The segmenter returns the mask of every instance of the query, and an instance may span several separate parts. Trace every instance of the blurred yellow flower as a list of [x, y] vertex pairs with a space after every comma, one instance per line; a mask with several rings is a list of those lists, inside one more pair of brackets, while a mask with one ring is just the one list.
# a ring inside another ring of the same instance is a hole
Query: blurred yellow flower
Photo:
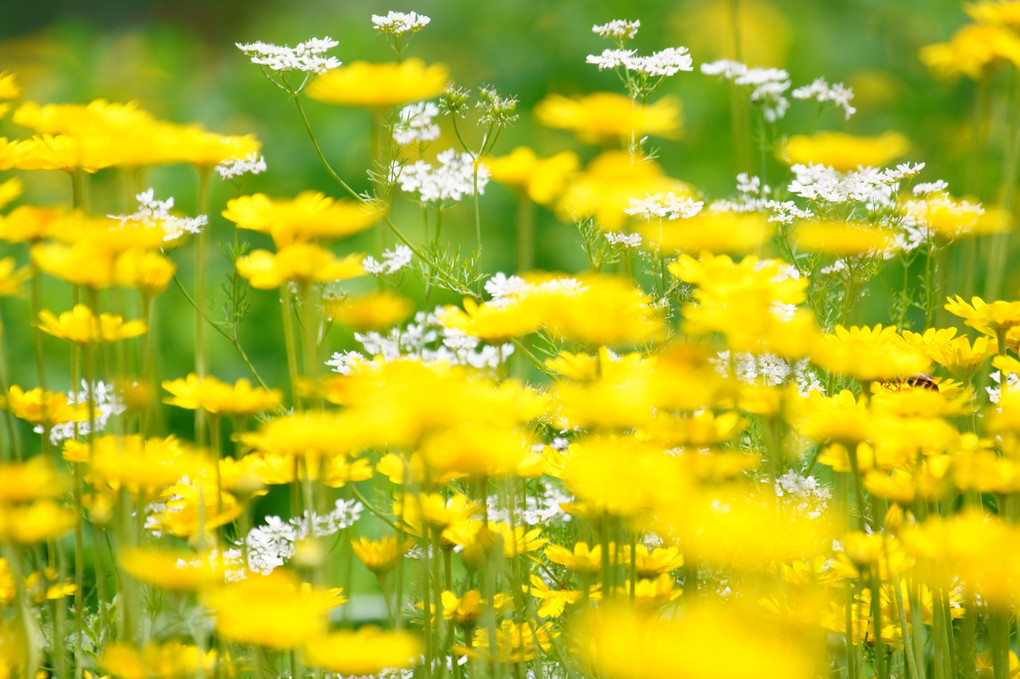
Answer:
[[147, 328], [144, 321], [138, 320], [125, 322], [122, 317], [102, 312], [97, 318], [86, 305], [77, 305], [71, 311], [62, 313], [58, 316], [47, 310], [42, 310], [39, 314], [39, 326], [42, 331], [59, 338], [78, 344], [92, 344], [110, 342], [139, 336], [145, 333]]
[[907, 201], [903, 207], [904, 213], [916, 223], [933, 231], [938, 236], [947, 240], [954, 240], [1007, 231], [1012, 228], [1012, 220], [1007, 212], [998, 208], [985, 209], [981, 205], [955, 199], [947, 194], [940, 192], [928, 195], [922, 199]]
[[483, 158], [482, 163], [489, 168], [491, 180], [512, 188], [521, 190], [535, 203], [541, 205], [549, 205], [561, 194], [568, 180], [581, 167], [578, 155], [570, 151], [562, 151], [548, 158], [539, 158], [531, 147], [520, 146], [515, 148], [507, 156]]
[[385, 63], [375, 64], [357, 61], [332, 70], [319, 76], [310, 83], [306, 91], [309, 97], [327, 103], [350, 106], [380, 108], [403, 105], [438, 96], [445, 90], [449, 76], [448, 68], [442, 64], [425, 65], [420, 59], [412, 58], [399, 63]]
[[23, 503], [42, 498], [58, 498], [69, 489], [69, 481], [63, 474], [59, 473], [52, 461], [41, 455], [37, 455], [23, 462], [7, 462], [0, 464], [0, 504]]
[[182, 643], [178, 641], [151, 642], [139, 649], [128, 643], [115, 641], [104, 644], [97, 661], [100, 668], [120, 679], [180, 679], [193, 676], [197, 673], [205, 674], [214, 672], [217, 664], [217, 653], [215, 649], [203, 653], [195, 646]]
[[277, 408], [281, 405], [283, 396], [280, 390], [252, 386], [249, 380], [242, 378], [232, 385], [223, 382], [212, 376], [200, 377], [195, 374], [189, 374], [186, 378], [163, 382], [162, 387], [172, 395], [163, 402], [189, 410], [202, 409], [209, 413], [231, 416], [247, 416]]
[[835, 132], [818, 132], [811, 136], [797, 135], [791, 137], [780, 145], [778, 153], [780, 159], [789, 164], [818, 164], [831, 167], [837, 171], [844, 172], [856, 169], [860, 166], [880, 168], [888, 165], [893, 160], [903, 155], [909, 148], [909, 140], [898, 132], [888, 132], [876, 137], [864, 137]]
[[297, 242], [283, 248], [275, 253], [264, 250], [256, 250], [236, 261], [237, 272], [249, 281], [252, 287], [259, 289], [275, 289], [291, 281], [306, 284], [314, 282], [325, 282], [348, 279], [366, 275], [362, 262], [364, 255], [352, 254], [339, 258], [329, 250], [312, 243]]
[[922, 47], [919, 52], [919, 58], [938, 78], [953, 79], [962, 75], [975, 80], [979, 80], [989, 75], [993, 69], [1003, 63], [1008, 63], [1020, 68], [1020, 38], [1015, 31], [1003, 24], [966, 24], [955, 32], [949, 42], [932, 44]]
[[70, 509], [53, 500], [43, 499], [30, 504], [13, 506], [0, 505], [0, 542], [12, 542], [18, 544], [33, 544], [57, 538], [72, 530], [76, 521], [76, 513]]
[[906, 379], [928, 371], [931, 361], [925, 354], [906, 343], [893, 326], [876, 325], [872, 328], [855, 326], [848, 328], [837, 326], [832, 333], [824, 335], [814, 349], [811, 360], [824, 369], [864, 381]]
[[797, 223], [790, 232], [790, 238], [795, 248], [804, 251], [832, 255], [838, 257], [869, 256], [880, 256], [894, 246], [896, 234], [891, 230], [863, 223], [828, 220], [812, 220]]
[[771, 236], [775, 229], [763, 214], [707, 211], [686, 219], [643, 224], [638, 231], [645, 243], [653, 244], [656, 248], [665, 252], [680, 252], [697, 255], [704, 251], [715, 253], [731, 253], [748, 252], [757, 248]]
[[623, 95], [609, 92], [598, 92], [573, 99], [557, 94], [549, 94], [535, 106], [534, 113], [540, 124], [550, 127], [574, 131], [583, 142], [595, 143], [614, 141], [626, 144], [632, 140], [651, 135], [672, 139], [677, 138], [681, 131], [681, 109], [679, 100], [667, 96], [652, 104], [642, 105]]
[[122, 547], [117, 553], [117, 562], [121, 569], [140, 581], [165, 590], [178, 591], [199, 591], [224, 582], [224, 566], [220, 558], [212, 553], [197, 554], [192, 551], [154, 548], [148, 547]]
[[1005, 0], [980, 0], [976, 2], [963, 4], [963, 9], [972, 20], [979, 23], [994, 24], [1002, 24], [1014, 29], [1020, 29], [1020, 2]]
[[306, 191], [291, 199], [272, 199], [264, 194], [256, 194], [237, 198], [227, 202], [227, 209], [222, 212], [223, 217], [237, 224], [239, 228], [248, 229], [271, 235], [277, 248], [282, 248], [296, 242], [339, 238], [363, 231], [382, 219], [385, 213], [384, 209], [352, 201], [336, 200], [318, 192]]
[[0, 183], [0, 209], [2, 209], [22, 194], [23, 188], [23, 184], [19, 178], [12, 178]]
[[341, 630], [310, 641], [305, 647], [306, 660], [312, 666], [336, 672], [342, 676], [357, 676], [374, 675], [384, 670], [408, 668], [419, 662], [424, 646], [417, 635], [402, 630], [382, 631], [369, 625], [353, 631]]
[[385, 330], [405, 320], [414, 313], [414, 304], [410, 299], [390, 291], [377, 291], [366, 294], [326, 301], [326, 311], [330, 319], [357, 332], [366, 332], [370, 330]]
[[15, 416], [32, 424], [49, 428], [55, 425], [71, 422], [85, 422], [90, 418], [87, 403], [71, 403], [66, 394], [59, 392], [49, 392], [37, 387], [27, 392], [17, 385], [12, 385], [5, 396], [0, 393], [0, 405], [12, 412]]

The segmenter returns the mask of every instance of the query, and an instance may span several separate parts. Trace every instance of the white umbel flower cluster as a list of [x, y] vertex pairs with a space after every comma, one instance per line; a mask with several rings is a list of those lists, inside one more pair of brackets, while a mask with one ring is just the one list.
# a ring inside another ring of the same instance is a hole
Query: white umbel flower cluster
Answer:
[[409, 145], [433, 141], [440, 136], [440, 127], [433, 121], [440, 113], [438, 106], [432, 102], [423, 102], [407, 106], [401, 109], [393, 129], [393, 139], [397, 145]]
[[135, 196], [139, 204], [139, 209], [131, 215], [107, 215], [120, 221], [121, 226], [128, 226], [133, 224], [154, 225], [162, 228], [165, 233], [163, 241], [173, 241], [188, 233], [199, 233], [208, 222], [208, 218], [204, 214], [193, 218], [187, 217], [181, 217], [171, 214], [175, 200], [171, 197], [163, 201], [157, 200], [154, 195], [154, 189], [151, 188]]
[[685, 196], [679, 196], [672, 192], [661, 194], [647, 194], [645, 199], [630, 198], [630, 207], [624, 209], [625, 213], [645, 221], [662, 219], [675, 220], [682, 218], [687, 219], [696, 215], [703, 209], [704, 203]]
[[282, 566], [294, 555], [296, 543], [311, 537], [324, 537], [332, 535], [356, 523], [365, 507], [358, 501], [345, 501], [341, 499], [336, 501], [334, 509], [326, 515], [311, 514], [312, 535], [309, 534], [309, 516], [307, 512], [302, 516], [285, 521], [276, 516], [267, 516], [265, 524], [252, 529], [244, 538], [248, 554], [248, 567], [253, 573], [269, 574], [277, 567]]
[[752, 88], [750, 99], [762, 105], [764, 118], [769, 122], [775, 122], [784, 116], [789, 107], [789, 102], [785, 95], [791, 84], [788, 72], [782, 69], [770, 68], [751, 68], [740, 62], [723, 59], [701, 65], [701, 72], [707, 75], [719, 76], [741, 86], [748, 86]]
[[619, 41], [623, 41], [633, 39], [636, 35], [640, 26], [640, 21], [613, 20], [605, 24], [593, 26], [593, 32], [601, 37], [604, 37]]
[[414, 12], [406, 13], [391, 11], [384, 16], [372, 15], [371, 19], [375, 30], [381, 33], [400, 36], [409, 32], [413, 33], [420, 30], [430, 23], [430, 17], [418, 14]]
[[383, 275], [396, 273], [411, 263], [413, 252], [407, 245], [397, 245], [391, 250], [384, 251], [382, 255], [382, 261], [377, 260], [371, 256], [366, 256], [363, 261], [363, 267], [367, 273], [375, 275]]
[[[470, 154], [450, 149], [437, 155], [438, 166], [424, 161], [402, 166], [398, 163], [392, 163], [390, 171], [390, 178], [398, 184], [403, 191], [410, 193], [417, 193], [421, 202], [428, 203], [447, 201], [460, 201], [466, 196], [474, 195], [475, 185], [475, 162]], [[489, 180], [489, 170], [481, 164], [478, 168], [477, 185], [478, 193], [482, 194]]]
[[599, 55], [587, 55], [586, 63], [597, 65], [599, 70], [612, 69], [622, 66], [629, 71], [638, 72], [653, 77], [663, 77], [672, 76], [681, 71], [693, 71], [693, 61], [686, 47], [673, 47], [656, 52], [649, 56], [637, 56], [636, 50], [612, 49], [606, 49]]
[[325, 52], [339, 44], [338, 42], [328, 37], [311, 39], [292, 47], [260, 42], [234, 44], [249, 57], [252, 63], [263, 66], [274, 71], [299, 71], [320, 74], [341, 66], [342, 62], [334, 57], [325, 56]]
[[216, 172], [224, 179], [232, 179], [240, 176], [246, 174], [258, 175], [266, 171], [267, 167], [264, 157], [260, 154], [253, 152], [244, 158], [225, 161], [215, 166]]
[[642, 240], [640, 234], [634, 233], [630, 234], [613, 232], [608, 232], [604, 234], [606, 239], [609, 243], [631, 249], [636, 249], [641, 246]]
[[829, 84], [823, 77], [819, 77], [809, 85], [797, 88], [791, 94], [793, 98], [800, 100], [814, 100], [820, 103], [830, 102], [835, 106], [843, 109], [846, 121], [856, 112], [856, 108], [850, 104], [854, 96], [853, 90], [842, 83]]

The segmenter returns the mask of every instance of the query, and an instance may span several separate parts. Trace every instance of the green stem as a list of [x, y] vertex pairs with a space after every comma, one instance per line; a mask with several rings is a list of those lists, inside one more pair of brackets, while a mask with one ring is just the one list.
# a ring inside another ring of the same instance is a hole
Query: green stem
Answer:
[[[195, 373], [201, 379], [206, 375], [206, 359], [207, 355], [204, 308], [206, 296], [206, 265], [210, 223], [197, 234], [195, 257], [195, 290], [196, 310], [194, 323], [195, 341]], [[202, 215], [207, 214], [208, 210], [211, 169], [201, 166], [198, 170], [198, 187], [197, 214]], [[195, 442], [202, 446], [206, 436], [206, 412], [198, 407], [195, 411]]]
[[283, 328], [288, 371], [294, 407], [298, 409], [302, 408], [302, 401], [299, 391], [299, 376], [293, 325], [293, 306], [292, 295], [288, 285], [285, 285], [279, 289], [282, 297], [282, 308]]

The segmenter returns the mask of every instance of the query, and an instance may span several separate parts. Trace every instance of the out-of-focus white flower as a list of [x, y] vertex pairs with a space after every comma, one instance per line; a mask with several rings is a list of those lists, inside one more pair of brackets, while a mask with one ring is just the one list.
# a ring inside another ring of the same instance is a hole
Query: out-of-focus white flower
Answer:
[[636, 249], [640, 247], [642, 240], [640, 234], [635, 233], [631, 234], [609, 232], [604, 234], [608, 242], [615, 245], [621, 245], [627, 248]]
[[366, 272], [375, 275], [392, 274], [398, 272], [412, 262], [413, 251], [407, 245], [397, 245], [391, 250], [387, 250], [383, 252], [381, 262], [370, 256], [366, 256], [363, 261], [363, 266]]
[[254, 63], [268, 68], [274, 71], [299, 71], [320, 74], [340, 66], [343, 63], [334, 57], [323, 56], [326, 51], [338, 45], [338, 42], [328, 37], [323, 38], [314, 38], [298, 44], [294, 48], [285, 45], [281, 46], [269, 43], [257, 42], [244, 44], [234, 43]]
[[208, 218], [204, 214], [193, 218], [176, 216], [171, 213], [175, 202], [172, 197], [162, 201], [155, 199], [154, 194], [154, 189], [150, 188], [136, 196], [140, 208], [132, 215], [107, 215], [112, 218], [119, 220], [122, 226], [133, 223], [137, 224], [154, 225], [165, 231], [164, 241], [176, 240], [186, 233], [199, 233], [208, 222]]
[[412, 12], [406, 13], [391, 11], [384, 16], [372, 15], [371, 19], [375, 30], [381, 33], [400, 36], [409, 32], [414, 33], [420, 30], [430, 23], [430, 17]]
[[624, 209], [625, 213], [646, 221], [665, 218], [670, 220], [687, 219], [696, 215], [702, 210], [704, 203], [685, 196], [677, 196], [673, 191], [662, 194], [647, 194], [645, 199], [630, 198], [630, 207]]
[[847, 121], [857, 110], [850, 104], [854, 96], [853, 90], [842, 83], [828, 84], [824, 77], [819, 77], [809, 85], [795, 89], [791, 94], [795, 99], [802, 100], [814, 99], [820, 103], [831, 102], [836, 106], [842, 108]]
[[244, 158], [225, 161], [215, 166], [216, 172], [224, 179], [231, 179], [244, 174], [251, 174], [255, 175], [260, 174], [266, 171], [267, 167], [264, 157], [260, 154], [253, 152]]
[[640, 21], [613, 20], [605, 24], [593, 26], [593, 32], [601, 37], [605, 37], [620, 41], [633, 39], [636, 35], [640, 26]]
[[783, 94], [791, 87], [788, 71], [774, 68], [751, 68], [739, 62], [723, 59], [701, 65], [701, 71], [708, 75], [717, 75], [738, 85], [752, 87], [750, 100], [762, 105], [764, 118], [770, 122], [774, 122], [784, 116], [789, 106], [789, 102]]

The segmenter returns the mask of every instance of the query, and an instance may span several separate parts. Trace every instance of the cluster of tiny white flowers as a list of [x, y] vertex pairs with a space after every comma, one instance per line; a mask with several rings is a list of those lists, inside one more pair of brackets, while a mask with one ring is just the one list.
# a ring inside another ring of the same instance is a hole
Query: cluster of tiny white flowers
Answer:
[[686, 196], [677, 196], [673, 191], [664, 194], [646, 195], [645, 199], [630, 198], [630, 207], [624, 209], [625, 213], [646, 221], [665, 218], [669, 220], [686, 219], [693, 217], [703, 209], [705, 203]]
[[366, 256], [363, 261], [363, 267], [367, 273], [377, 275], [394, 274], [406, 267], [411, 263], [413, 254], [412, 250], [407, 245], [397, 245], [391, 250], [387, 250], [382, 253], [382, 261], [377, 260], [371, 256]]
[[[93, 386], [93, 404], [95, 411], [93, 419], [96, 433], [105, 430], [111, 416], [121, 414], [127, 408], [118, 396], [111, 385], [98, 381]], [[60, 445], [63, 441], [80, 436], [86, 436], [92, 433], [90, 421], [86, 420], [82, 422], [70, 422], [54, 425], [50, 431], [50, 441], [55, 445]], [[88, 383], [82, 379], [80, 392], [68, 392], [68, 403], [79, 405], [88, 403]], [[41, 425], [36, 425], [32, 431], [41, 435], [45, 431]]]
[[[1000, 403], [1001, 395], [1001, 383], [1002, 379], [1001, 372], [997, 370], [990, 373], [989, 377], [996, 385], [984, 387], [988, 393], [990, 402], [994, 404]], [[1007, 373], [1007, 378], [1006, 382], [1008, 390], [1013, 391], [1020, 389], [1020, 376], [1014, 373]]]
[[605, 24], [599, 25], [594, 25], [592, 29], [594, 33], [600, 36], [620, 41], [633, 39], [636, 35], [640, 26], [640, 21], [613, 20]]
[[497, 272], [485, 283], [484, 288], [492, 298], [491, 304], [508, 303], [529, 288], [529, 284], [521, 277], [514, 275], [508, 276], [502, 272]]
[[[438, 166], [422, 161], [403, 166], [396, 162], [391, 165], [390, 172], [391, 181], [399, 184], [401, 190], [410, 193], [417, 193], [421, 202], [460, 201], [466, 196], [474, 195], [475, 185], [475, 163], [473, 157], [465, 152], [458, 152], [454, 149], [448, 149], [437, 156]], [[484, 189], [489, 180], [489, 170], [483, 165], [479, 165], [477, 172], [477, 186], [479, 194], [484, 193]]]
[[795, 219], [806, 219], [815, 216], [812, 211], [799, 208], [792, 200], [778, 201], [771, 198], [772, 188], [762, 183], [759, 177], [741, 173], [737, 175], [737, 189], [739, 196], [735, 199], [728, 199], [713, 201], [710, 205], [711, 210], [717, 212], [746, 213], [761, 212], [769, 214], [768, 220], [775, 223], [792, 224]]
[[775, 481], [775, 492], [777, 497], [784, 498], [792, 504], [796, 511], [810, 518], [816, 518], [821, 515], [828, 506], [831, 499], [831, 491], [812, 476], [805, 477], [793, 471], [789, 471]]
[[407, 106], [400, 110], [397, 121], [393, 129], [393, 140], [399, 145], [407, 145], [432, 141], [440, 137], [440, 127], [434, 123], [434, 118], [440, 114], [438, 106], [432, 102], [423, 102]]
[[784, 95], [791, 85], [788, 72], [782, 69], [770, 68], [751, 68], [739, 62], [723, 59], [701, 65], [701, 72], [707, 75], [720, 76], [739, 85], [753, 88], [750, 97], [751, 101], [761, 103], [763, 107], [763, 115], [767, 121], [774, 122], [783, 117], [789, 107], [789, 102]]
[[419, 360], [427, 363], [444, 362], [453, 365], [464, 365], [482, 369], [495, 370], [513, 354], [515, 348], [511, 343], [495, 346], [482, 344], [479, 339], [465, 334], [461, 331], [443, 326], [435, 313], [427, 313], [420, 310], [405, 328], [392, 328], [385, 336], [377, 332], [355, 333], [355, 339], [362, 345], [364, 353], [351, 351], [335, 352], [326, 363], [335, 373], [346, 374], [372, 365], [368, 357], [380, 357], [387, 362], [406, 359]]
[[943, 180], [937, 180], [933, 182], [921, 183], [916, 184], [912, 189], [914, 196], [924, 196], [933, 193], [943, 193], [948, 191], [948, 183]]
[[406, 13], [391, 11], [384, 16], [372, 15], [371, 20], [373, 24], [373, 28], [381, 33], [399, 36], [409, 32], [417, 32], [430, 23], [430, 17], [412, 12]]
[[259, 42], [245, 44], [235, 43], [237, 47], [249, 57], [252, 63], [266, 67], [274, 71], [299, 71], [320, 74], [343, 65], [337, 58], [324, 56], [326, 51], [337, 46], [338, 42], [328, 37], [311, 39], [292, 47]]
[[208, 222], [207, 216], [202, 215], [192, 218], [175, 216], [170, 212], [175, 204], [172, 197], [164, 201], [157, 200], [154, 196], [154, 189], [151, 188], [135, 196], [139, 204], [138, 211], [130, 215], [107, 215], [111, 218], [119, 220], [122, 227], [133, 224], [154, 225], [162, 228], [165, 233], [163, 241], [170, 241], [178, 239], [186, 233], [199, 233]]
[[270, 573], [277, 567], [284, 565], [295, 554], [295, 544], [309, 537], [323, 537], [332, 535], [356, 523], [364, 509], [363, 505], [356, 501], [345, 501], [341, 499], [336, 501], [334, 509], [327, 515], [311, 514], [312, 530], [309, 534], [309, 513], [285, 521], [277, 516], [267, 516], [264, 525], [255, 527], [245, 536], [244, 541], [248, 551], [248, 568], [253, 572], [265, 575]]
[[497, 496], [491, 495], [487, 498], [488, 514], [490, 520], [514, 525], [524, 525], [530, 527], [543, 525], [552, 520], [570, 521], [570, 515], [563, 511], [561, 505], [575, 501], [574, 497], [560, 488], [550, 485], [541, 489], [538, 494], [528, 493], [523, 511], [519, 507], [512, 518], [509, 509], [499, 507], [499, 500]]
[[673, 47], [656, 52], [648, 56], [637, 56], [636, 50], [612, 49], [606, 49], [599, 55], [587, 55], [586, 63], [596, 65], [599, 70], [612, 69], [622, 66], [629, 71], [637, 72], [654, 77], [665, 77], [672, 76], [681, 71], [693, 71], [693, 62], [687, 47]]
[[609, 232], [604, 234], [607, 241], [614, 245], [620, 245], [626, 248], [635, 249], [641, 247], [642, 239], [640, 234], [634, 233], [630, 234], [613, 232]]
[[855, 171], [839, 172], [830, 167], [816, 164], [795, 164], [790, 168], [795, 177], [788, 187], [790, 193], [809, 200], [832, 203], [863, 202], [869, 210], [892, 207], [895, 202], [895, 195], [898, 190], [900, 181], [917, 175], [925, 165], [921, 164], [902, 164], [892, 169], [881, 169], [862, 167]]
[[267, 171], [267, 166], [264, 157], [256, 152], [253, 152], [242, 159], [234, 159], [225, 161], [215, 166], [216, 172], [224, 179], [232, 179], [245, 174], [250, 174], [257, 175]]
[[819, 77], [809, 85], [795, 89], [791, 94], [797, 100], [815, 100], [821, 103], [829, 102], [843, 109], [846, 121], [856, 112], [856, 108], [850, 104], [854, 96], [853, 90], [842, 83], [828, 84], [824, 77]]

